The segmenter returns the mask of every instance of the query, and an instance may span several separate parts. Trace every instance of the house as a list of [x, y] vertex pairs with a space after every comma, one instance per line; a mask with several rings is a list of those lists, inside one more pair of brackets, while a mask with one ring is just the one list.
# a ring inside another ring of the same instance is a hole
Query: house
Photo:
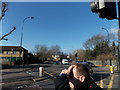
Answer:
[[0, 46], [0, 62], [3, 64], [13, 64], [17, 61], [21, 60], [25, 61], [23, 60], [27, 60], [28, 50], [27, 50], [24, 48], [20, 46]]

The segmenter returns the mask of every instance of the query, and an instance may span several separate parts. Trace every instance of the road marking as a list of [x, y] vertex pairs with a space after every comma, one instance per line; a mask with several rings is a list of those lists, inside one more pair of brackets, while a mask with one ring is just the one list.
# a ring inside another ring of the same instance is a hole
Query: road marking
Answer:
[[46, 79], [44, 78], [37, 78], [32, 80], [34, 81], [34, 82]]
[[44, 73], [54, 78], [57, 78], [55, 76], [51, 74], [46, 72], [45, 70]]
[[103, 81], [102, 76], [101, 74], [100, 86], [102, 89], [103, 87]]
[[[47, 78], [43, 77], [44, 78], [39, 78], [33, 79], [34, 82], [42, 80], [46, 81], [44, 80], [46, 79], [47, 81], [48, 76]], [[49, 73], [45, 71], [44, 72], [44, 73], [54, 78], [57, 78], [55, 76], [50, 73]], [[54, 72], [54, 74], [55, 74], [55, 73]]]
[[107, 90], [111, 90], [113, 83], [114, 77], [113, 74], [109, 83], [108, 88]]
[[56, 71], [58, 72], [50, 73], [51, 74], [55, 74], [60, 73], [60, 71]]

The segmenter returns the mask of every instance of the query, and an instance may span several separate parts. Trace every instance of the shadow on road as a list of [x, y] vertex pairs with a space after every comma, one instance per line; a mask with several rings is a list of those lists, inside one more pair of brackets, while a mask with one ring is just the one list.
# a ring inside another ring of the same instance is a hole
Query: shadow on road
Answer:
[[33, 64], [29, 65], [13, 65], [15, 66], [9, 65], [2, 65], [2, 72], [3, 76], [5, 74], [17, 73], [24, 72], [31, 69], [42, 67], [50, 67], [50, 65], [42, 64], [33, 65], [35, 64], [31, 65]]
[[102, 79], [104, 79], [110, 76], [110, 74], [108, 73], [102, 73], [104, 74], [98, 73], [94, 73], [93, 75], [93, 79], [96, 81], [94, 82], [99, 81]]
[[22, 65], [9, 65], [5, 64], [7, 65], [2, 65], [2, 69], [11, 69], [24, 68], [30, 68], [43, 67], [50, 67], [50, 65], [43, 64], [31, 65], [33, 64], [29, 65], [30, 64], [26, 65], [28, 64]]

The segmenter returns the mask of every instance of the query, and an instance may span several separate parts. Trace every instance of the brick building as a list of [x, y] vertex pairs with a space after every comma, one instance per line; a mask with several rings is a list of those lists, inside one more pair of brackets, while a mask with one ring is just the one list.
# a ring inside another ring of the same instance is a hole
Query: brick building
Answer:
[[3, 64], [15, 64], [13, 63], [19, 60], [27, 60], [28, 54], [28, 50], [25, 49], [25, 48], [18, 46], [0, 46], [0, 62]]

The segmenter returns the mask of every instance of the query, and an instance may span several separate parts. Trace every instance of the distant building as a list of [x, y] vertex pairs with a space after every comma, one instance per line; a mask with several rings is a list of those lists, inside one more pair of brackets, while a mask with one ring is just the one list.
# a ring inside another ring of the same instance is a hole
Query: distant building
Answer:
[[52, 59], [53, 57], [55, 61], [61, 60], [60, 59], [60, 55], [52, 55]]
[[15, 64], [13, 63], [19, 60], [26, 60], [28, 55], [28, 50], [25, 49], [25, 48], [18, 46], [0, 46], [0, 63], [5, 64]]

